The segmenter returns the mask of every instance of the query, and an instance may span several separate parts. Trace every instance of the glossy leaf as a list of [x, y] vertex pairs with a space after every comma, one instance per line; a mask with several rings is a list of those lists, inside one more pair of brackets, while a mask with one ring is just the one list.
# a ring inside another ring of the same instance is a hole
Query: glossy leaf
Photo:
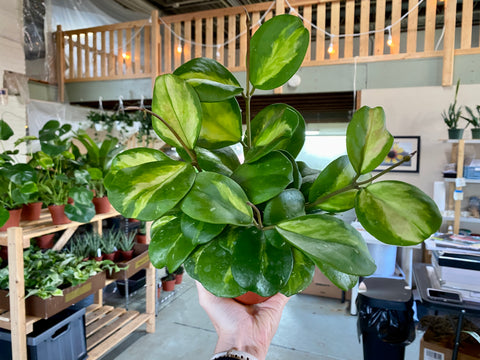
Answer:
[[329, 215], [318, 214], [316, 215], [308, 215], [280, 223], [276, 227], [277, 231], [289, 242], [305, 254], [318, 265], [325, 263], [335, 269], [349, 274], [365, 276], [370, 275], [375, 271], [376, 267], [368, 251], [368, 249], [361, 235], [351, 226], [345, 223], [341, 220]]
[[305, 141], [305, 134], [306, 126], [305, 121], [303, 117], [300, 112], [293, 108], [294, 107], [288, 106], [292, 111], [296, 112], [298, 119], [298, 124], [293, 134], [290, 139], [286, 139], [279, 142], [275, 149], [276, 150], [284, 150], [288, 152], [293, 158], [296, 158], [302, 149], [304, 145]]
[[276, 247], [281, 248], [286, 244], [286, 242], [285, 238], [280, 235], [275, 229], [271, 229], [267, 230], [264, 230], [265, 237], [268, 242], [272, 245]]
[[152, 162], [119, 170], [114, 176], [108, 187], [109, 195], [109, 199], [113, 207], [124, 216], [130, 218], [134, 218], [147, 221], [157, 219], [171, 209], [188, 193], [195, 179], [195, 172], [192, 166], [186, 163], [171, 160], [167, 161]]
[[209, 58], [202, 57], [198, 58], [195, 58], [187, 62], [176, 69], [173, 74], [185, 79], [206, 79], [233, 86], [240, 87], [240, 84], [233, 74], [221, 64], [215, 60]]
[[186, 82], [193, 87], [199, 97], [200, 101], [205, 102], [218, 102], [227, 100], [243, 92], [243, 88], [237, 86], [214, 81], [207, 79], [203, 79], [195, 78], [193, 79], [187, 79]]
[[236, 297], [246, 292], [235, 280], [233, 276], [232, 269], [233, 258], [232, 254], [234, 241], [229, 236], [236, 236], [237, 231], [226, 231], [219, 237], [205, 245], [198, 257], [195, 267], [195, 272], [199, 280], [205, 288], [216, 296], [225, 297]]
[[264, 212], [264, 224], [269, 225], [276, 224], [282, 221], [305, 215], [305, 200], [302, 193], [298, 190], [294, 189], [287, 189], [280, 193], [279, 195], [272, 199], [266, 204]]
[[282, 14], [274, 17], [266, 22], [256, 31], [251, 40], [250, 45], [250, 81], [256, 88], [264, 90], [270, 90], [279, 87], [289, 80], [299, 69], [304, 58], [309, 44], [309, 32], [303, 25], [302, 21], [298, 17], [287, 14]]
[[0, 207], [0, 227], [4, 225], [8, 220], [10, 215], [7, 209], [3, 207]]
[[235, 144], [241, 140], [242, 132], [241, 121], [241, 109], [236, 99], [234, 98], [225, 101], [212, 103], [202, 103], [201, 105], [203, 114], [202, 125], [198, 141], [199, 146], [209, 149], [216, 149]]
[[[182, 213], [180, 212], [182, 211], [179, 211], [173, 215], [165, 215], [152, 222], [150, 230], [150, 235], [152, 239], [154, 237], [156, 232], [161, 230], [164, 226], [164, 225], [173, 220], [180, 217]], [[169, 214], [171, 213], [170, 211]]]
[[434, 201], [419, 189], [412, 185], [397, 181], [382, 181], [373, 184], [361, 190], [358, 194], [355, 203], [355, 208], [358, 219], [367, 231], [377, 239], [388, 244], [397, 245], [414, 245], [421, 242], [438, 230], [442, 222], [442, 217]]
[[353, 287], [357, 284], [359, 280], [359, 276], [346, 274], [335, 269], [325, 264], [319, 264], [319, 268], [324, 275], [336, 286], [342, 290], [347, 291]]
[[293, 171], [291, 163], [282, 153], [275, 151], [263, 157], [259, 160], [253, 163], [245, 163], [239, 166], [234, 172], [231, 177], [244, 189], [248, 197], [253, 204], [258, 204], [268, 200], [280, 194], [293, 179]]
[[293, 268], [289, 279], [287, 283], [281, 291], [285, 296], [291, 296], [296, 294], [302, 291], [309, 286], [312, 281], [314, 273], [315, 268], [315, 264], [305, 255], [300, 251], [292, 247], [293, 263]]
[[[312, 203], [318, 199], [329, 195], [352, 184], [356, 176], [356, 172], [351, 165], [347, 155], [344, 155], [331, 162], [319, 175], [311, 187], [309, 193], [309, 202]], [[339, 212], [348, 210], [354, 207], [355, 194], [359, 191], [356, 189], [351, 189], [329, 198], [317, 205], [317, 208], [331, 212]]]
[[266, 107], [259, 112], [251, 122], [252, 142], [252, 147], [246, 152], [245, 159], [246, 162], [254, 162], [272, 151], [285, 139], [290, 139], [298, 125], [299, 119], [296, 112], [291, 109], [287, 104], [274, 104]]
[[289, 188], [300, 189], [302, 181], [302, 178], [296, 162], [294, 158], [290, 153], [285, 150], [280, 150], [280, 151], [283, 155], [287, 157], [287, 158], [290, 162], [292, 166], [292, 172], [293, 180], [291, 184], [290, 183]]
[[46, 169], [44, 170], [50, 169], [54, 167], [54, 163], [52, 158], [48, 155], [45, 153], [41, 151], [39, 151], [34, 154], [34, 158], [35, 160], [41, 168]]
[[194, 185], [191, 190], [182, 202], [181, 207], [182, 211], [189, 216], [199, 221], [218, 224], [250, 225], [253, 219], [252, 209], [247, 205], [248, 199], [241, 187], [231, 179], [222, 175], [210, 172], [202, 172], [197, 175]]
[[193, 244], [196, 245], [206, 243], [213, 239], [222, 232], [225, 227], [225, 224], [213, 224], [199, 221], [194, 219], [190, 217], [185, 214], [183, 214], [181, 218], [181, 230], [184, 236], [190, 239]]
[[10, 126], [2, 119], [0, 119], [0, 140], [8, 140], [12, 135], [13, 137], [14, 133]]
[[[193, 149], [199, 136], [201, 126], [202, 112], [200, 102], [196, 93], [193, 88], [182, 79], [174, 75], [168, 74], [157, 77], [153, 93], [152, 106], [152, 111], [158, 115], [169, 124], [188, 149]], [[163, 122], [152, 115], [152, 124], [155, 131], [165, 142], [172, 146], [179, 147], [183, 146], [179, 140], [167, 127]]]
[[216, 172], [226, 176], [230, 176], [233, 172], [240, 164], [237, 156], [233, 150], [229, 147], [221, 149], [213, 150], [209, 150], [202, 148], [197, 147], [195, 150], [197, 154], [197, 158], [199, 166], [202, 170]]
[[391, 148], [393, 144], [393, 137], [387, 130], [385, 126], [385, 113], [381, 107], [371, 108], [365, 106], [356, 111], [348, 126], [346, 142], [347, 152], [351, 163], [353, 167], [358, 174], [365, 174], [373, 170], [382, 163]]
[[181, 228], [181, 218], [176, 218], [166, 223], [154, 233], [149, 246], [149, 259], [156, 268], [162, 268], [166, 266], [170, 272], [174, 271], [181, 265], [182, 265], [191, 252], [195, 249], [195, 245], [193, 244], [192, 240], [183, 235]]
[[30, 181], [35, 182], [37, 178], [36, 176], [36, 172], [30, 165], [19, 163], [7, 168], [1, 168], [0, 173], [7, 178], [12, 182], [18, 185], [22, 185], [22, 184]]
[[91, 205], [92, 203], [93, 196], [93, 192], [88, 189], [84, 187], [74, 187], [70, 189], [69, 193], [69, 197], [71, 197], [72, 198], [75, 205]]
[[235, 281], [243, 288], [247, 290], [252, 291], [262, 296], [271, 296], [280, 291], [286, 284], [292, 270], [293, 264], [293, 258], [290, 246], [286, 245], [281, 248], [273, 247], [266, 240], [262, 231], [254, 227], [250, 227], [234, 232], [238, 237], [234, 243], [232, 271]]

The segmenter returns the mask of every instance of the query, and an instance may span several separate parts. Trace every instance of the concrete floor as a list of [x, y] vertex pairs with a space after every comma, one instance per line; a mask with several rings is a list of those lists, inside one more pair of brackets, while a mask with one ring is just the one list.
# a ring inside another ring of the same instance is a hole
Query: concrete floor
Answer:
[[[357, 338], [357, 317], [349, 314], [349, 302], [343, 304], [338, 300], [300, 294], [293, 297], [288, 303], [284, 311], [280, 325], [271, 345], [267, 358], [269, 360], [314, 360], [363, 360], [362, 345]], [[141, 328], [130, 336], [120, 345], [104, 356], [102, 360], [134, 360], [163, 359], [167, 360], [194, 359], [209, 360], [213, 352], [217, 337], [213, 327], [203, 309], [199, 305], [193, 279], [184, 276], [183, 284], [177, 285], [174, 292], [163, 292], [160, 300], [157, 305], [156, 333], [148, 334]], [[414, 360], [419, 358], [419, 345], [422, 333], [418, 331], [415, 341], [406, 348], [405, 360]], [[144, 288], [134, 293], [131, 299], [131, 308], [144, 311]], [[105, 303], [122, 306], [124, 299], [114, 292], [105, 296]]]

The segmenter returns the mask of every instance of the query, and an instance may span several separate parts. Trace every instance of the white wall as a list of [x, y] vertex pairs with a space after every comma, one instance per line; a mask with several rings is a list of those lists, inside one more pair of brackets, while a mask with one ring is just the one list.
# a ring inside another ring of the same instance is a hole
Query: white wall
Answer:
[[[448, 108], [454, 97], [455, 86], [450, 87], [426, 87], [362, 90], [361, 105], [376, 106], [382, 106], [385, 110], [387, 121], [387, 128], [393, 135], [402, 136], [414, 135], [421, 136], [420, 159], [420, 173], [392, 173], [385, 176], [385, 178], [404, 181], [414, 184], [431, 196], [433, 195], [433, 182], [442, 180], [442, 170], [450, 159], [450, 153], [451, 145], [441, 141], [447, 139], [447, 128], [441, 116], [442, 111]], [[458, 94], [458, 105], [466, 105], [471, 107], [480, 104], [480, 85], [461, 85]], [[471, 138], [470, 130], [466, 129], [464, 138]], [[467, 124], [462, 119], [462, 124]]]
[[[0, 47], [2, 50], [2, 55], [0, 58], [0, 87], [3, 87], [3, 74], [5, 70], [16, 72], [21, 74], [25, 74], [25, 65], [23, 43], [23, 29], [22, 2], [18, 0], [16, 1], [2, 1], [2, 10], [0, 13], [0, 22], [1, 26], [0, 37]], [[0, 105], [0, 117], [6, 121], [12, 128], [15, 134], [5, 145], [6, 149], [11, 149], [16, 138], [21, 137], [25, 135], [26, 116], [26, 108], [18, 96], [8, 96], [8, 105]]]

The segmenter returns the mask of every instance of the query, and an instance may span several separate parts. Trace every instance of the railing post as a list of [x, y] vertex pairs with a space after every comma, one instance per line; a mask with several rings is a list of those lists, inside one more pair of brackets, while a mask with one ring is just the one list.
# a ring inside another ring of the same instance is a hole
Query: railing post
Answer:
[[158, 10], [153, 10], [151, 14], [151, 47], [152, 51], [151, 52], [152, 60], [151, 64], [152, 84], [152, 90], [154, 86], [156, 78], [160, 73], [159, 68], [159, 59], [160, 41], [159, 18], [159, 14]]
[[57, 98], [60, 103], [64, 103], [64, 98], [65, 68], [65, 64], [64, 41], [64, 37], [61, 25], [57, 25], [56, 39], [57, 57], [57, 61], [56, 65], [57, 71]]
[[456, 16], [457, 0], [445, 0], [445, 26], [443, 63], [442, 82], [442, 86], [451, 86], [453, 82], [454, 57], [455, 45]]
[[[275, 16], [280, 15], [285, 13], [285, 5], [284, 0], [276, 0], [275, 9]], [[279, 87], [274, 89], [274, 94], [282, 94], [283, 92], [283, 87], [281, 86]]]

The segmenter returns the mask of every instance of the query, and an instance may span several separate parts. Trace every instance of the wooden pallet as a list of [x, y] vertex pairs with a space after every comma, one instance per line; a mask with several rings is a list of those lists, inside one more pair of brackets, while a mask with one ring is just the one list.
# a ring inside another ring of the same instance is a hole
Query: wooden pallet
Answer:
[[88, 359], [92, 360], [100, 358], [114, 346], [121, 342], [130, 334], [149, 320], [150, 315], [146, 314], [141, 314], [137, 311], [130, 311], [120, 308], [115, 308], [111, 306], [101, 306], [97, 304], [93, 304], [87, 308], [85, 320], [87, 344]]

